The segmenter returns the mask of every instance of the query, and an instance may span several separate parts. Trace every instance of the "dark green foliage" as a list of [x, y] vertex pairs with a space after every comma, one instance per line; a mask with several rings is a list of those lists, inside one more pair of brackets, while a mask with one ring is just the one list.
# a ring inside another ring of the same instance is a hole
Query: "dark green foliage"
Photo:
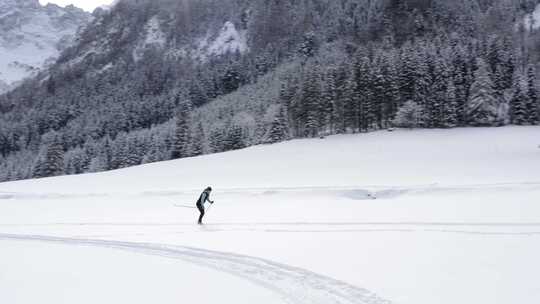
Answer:
[[534, 66], [529, 66], [527, 73], [527, 90], [528, 88], [527, 96], [527, 102], [526, 107], [527, 119], [530, 124], [535, 125], [539, 123], [539, 97], [537, 83], [536, 72]]
[[176, 124], [174, 137], [172, 145], [172, 159], [176, 159], [185, 157], [190, 156], [189, 146], [190, 144], [190, 131], [189, 126], [191, 122], [190, 117], [192, 108], [190, 101], [183, 101], [179, 108], [177, 112], [176, 119]]
[[198, 156], [204, 154], [204, 148], [203, 144], [205, 137], [203, 127], [201, 122], [200, 122], [198, 123], [197, 123], [191, 136], [191, 143], [189, 152], [189, 156]]
[[283, 141], [289, 138], [289, 128], [287, 120], [287, 116], [283, 107], [280, 107], [279, 111], [271, 125], [267, 136], [266, 143], [275, 143]]
[[243, 130], [241, 126], [235, 125], [231, 125], [233, 126], [229, 127], [227, 135], [224, 141], [223, 149], [227, 151], [232, 150], [236, 150], [244, 148], [246, 146], [244, 140]]
[[49, 177], [59, 175], [64, 173], [64, 149], [62, 141], [58, 134], [52, 134], [52, 142], [46, 147], [45, 152], [43, 158], [39, 159], [34, 169], [34, 177]]
[[528, 96], [524, 84], [523, 75], [517, 74], [514, 81], [512, 97], [510, 101], [511, 121], [513, 124], [520, 125], [524, 125], [528, 123], [527, 107], [528, 101]]

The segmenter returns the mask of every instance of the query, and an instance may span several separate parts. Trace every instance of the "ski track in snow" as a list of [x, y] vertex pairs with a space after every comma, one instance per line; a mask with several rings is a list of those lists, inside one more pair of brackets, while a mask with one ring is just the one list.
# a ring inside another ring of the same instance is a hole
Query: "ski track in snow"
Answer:
[[[21, 223], [13, 224], [0, 224], [0, 227], [12, 228], [25, 227], [44, 227], [48, 228], [59, 227], [91, 227], [96, 228], [119, 227], [130, 227], [138, 231], [131, 233], [119, 233], [123, 236], [150, 236], [156, 233], [162, 235], [167, 234], [171, 235], [189, 233], [245, 232], [274, 233], [390, 233], [394, 232], [407, 233], [444, 233], [492, 236], [540, 236], [540, 223], [478, 223], [426, 222], [337, 222], [333, 223], [325, 222], [308, 222], [302, 223], [298, 222], [280, 223], [216, 223], [204, 225], [204, 229], [194, 228], [192, 224], [182, 223], [122, 223], [55, 223], [25, 224]], [[118, 238], [119, 234], [108, 235], [95, 234], [91, 237], [106, 238]], [[90, 237], [86, 234], [81, 234], [80, 237]], [[159, 228], [159, 231], [147, 230]]]
[[[391, 199], [406, 195], [417, 195], [447, 193], [484, 191], [486, 190], [499, 191], [540, 190], [540, 182], [523, 182], [521, 183], [503, 183], [468, 185], [440, 185], [436, 183], [427, 185], [407, 186], [409, 187], [376, 185], [337, 187], [333, 186], [299, 187], [279, 187], [257, 188], [234, 188], [220, 189], [219, 194], [241, 194], [264, 195], [275, 195], [283, 193], [308, 193], [327, 194], [333, 196], [340, 196], [355, 200]], [[153, 190], [134, 193], [43, 193], [17, 192], [0, 192], [0, 200], [21, 199], [57, 199], [90, 198], [120, 196], [173, 197], [183, 195], [195, 195], [200, 193], [200, 189], [195, 189], [191, 190], [180, 191], [170, 190]]]
[[367, 290], [306, 270], [282, 264], [259, 258], [229, 253], [206, 250], [189, 247], [147, 243], [140, 243], [106, 240], [84, 239], [31, 235], [0, 234], [0, 240], [9, 241], [26, 241], [43, 242], [77, 246], [91, 246], [116, 249], [148, 255], [177, 259], [237, 276], [270, 290], [280, 295], [287, 303], [298, 304], [386, 304], [391, 302], [382, 298]]

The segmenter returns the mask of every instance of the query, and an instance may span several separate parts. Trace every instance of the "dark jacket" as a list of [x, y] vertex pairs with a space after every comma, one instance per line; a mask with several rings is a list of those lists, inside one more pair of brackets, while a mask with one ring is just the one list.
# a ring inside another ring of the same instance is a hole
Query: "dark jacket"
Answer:
[[210, 191], [206, 190], [204, 190], [200, 196], [197, 202], [197, 205], [205, 206], [203, 205], [207, 202], [213, 203], [210, 200]]

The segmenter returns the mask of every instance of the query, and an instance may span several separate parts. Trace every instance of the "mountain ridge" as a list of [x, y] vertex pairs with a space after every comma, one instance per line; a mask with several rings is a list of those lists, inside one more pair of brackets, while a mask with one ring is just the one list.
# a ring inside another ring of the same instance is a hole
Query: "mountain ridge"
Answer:
[[123, 0], [109, 10], [96, 10], [95, 18], [77, 37], [76, 42], [64, 51], [54, 65], [8, 94], [0, 95], [0, 166], [4, 166], [4, 180], [110, 170], [146, 163], [239, 149], [248, 146], [306, 137], [322, 137], [333, 134], [366, 132], [395, 127], [420, 128], [440, 128], [539, 124], [538, 56], [540, 31], [526, 29], [524, 15], [533, 12], [539, 1], [483, 0], [432, 1], [379, 0], [316, 0], [294, 1], [237, 0], [133, 1]]
[[0, 93], [14, 87], [18, 83], [24, 79], [35, 75], [43, 68], [52, 64], [61, 51], [66, 48], [73, 42], [77, 29], [91, 20], [91, 15], [71, 5], [64, 8], [54, 4], [41, 5], [38, 0], [0, 0], [0, 57]]

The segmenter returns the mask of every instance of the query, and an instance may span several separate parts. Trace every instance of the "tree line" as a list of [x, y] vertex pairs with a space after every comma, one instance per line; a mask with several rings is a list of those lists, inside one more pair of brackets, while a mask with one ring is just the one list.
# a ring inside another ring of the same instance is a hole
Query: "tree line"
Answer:
[[[68, 48], [50, 70], [0, 98], [0, 181], [110, 170], [153, 162], [227, 151], [264, 143], [273, 143], [299, 137], [319, 137], [333, 134], [365, 132], [395, 127], [446, 128], [469, 126], [538, 125], [538, 90], [537, 75], [540, 45], [539, 32], [526, 16], [537, 6], [537, 0], [460, 0], [454, 1], [432, 0], [342, 0], [271, 0], [249, 1], [237, 0], [157, 1], [124, 1], [109, 13], [105, 12], [83, 31], [78, 44]], [[223, 24], [226, 19], [248, 34], [249, 53], [234, 52], [201, 60], [178, 55], [182, 46], [194, 44], [207, 28], [214, 34]], [[167, 40], [164, 47], [148, 46], [134, 59], [133, 51], [141, 41], [144, 24], [157, 15]]]

